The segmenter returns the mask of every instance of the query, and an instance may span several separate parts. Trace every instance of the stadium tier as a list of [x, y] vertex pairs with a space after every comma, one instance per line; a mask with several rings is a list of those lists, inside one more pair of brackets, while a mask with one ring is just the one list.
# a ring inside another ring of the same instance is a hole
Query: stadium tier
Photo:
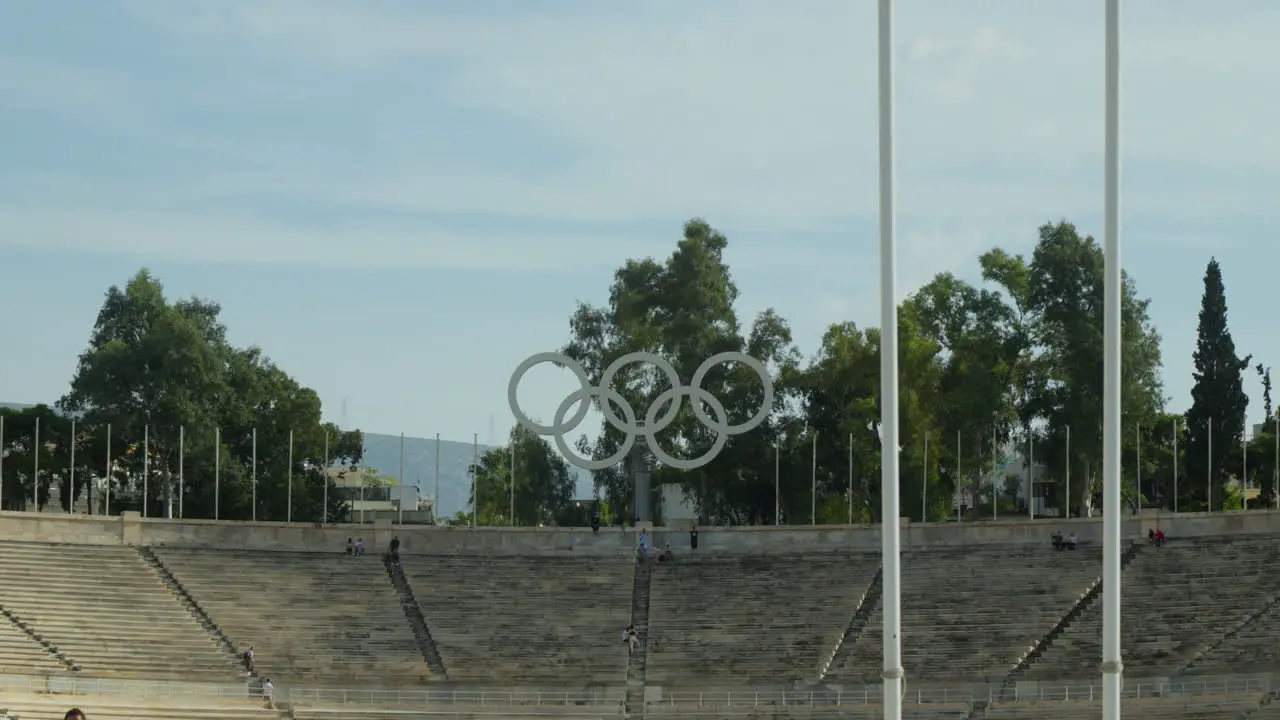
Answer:
[[371, 555], [356, 557], [335, 553], [253, 553], [226, 551], [155, 549], [155, 556], [240, 652], [253, 646], [257, 671], [279, 683], [387, 685], [424, 683], [431, 674], [407, 621], [400, 600], [379, 558]]
[[[221, 542], [240, 543], [233, 524], [157, 524], [155, 531], [124, 530], [119, 542], [102, 542], [108, 525], [94, 519], [93, 538], [82, 544], [0, 540], [0, 719], [56, 717], [73, 703], [93, 717], [388, 719], [427, 713], [479, 718], [496, 714], [554, 718], [634, 716], [697, 718], [879, 718], [883, 581], [878, 551], [811, 546], [803, 536], [785, 550], [758, 531], [737, 548], [706, 530], [702, 549], [682, 547], [670, 562], [639, 564], [627, 536], [441, 531], [433, 536], [406, 528], [398, 567], [379, 556], [392, 531], [373, 531], [368, 556], [344, 554], [345, 529], [316, 528], [307, 539], [317, 550], [305, 553], [276, 534], [260, 549], [183, 541], [205, 531]], [[908, 684], [907, 718], [1067, 720], [1098, 716], [1101, 548], [1087, 543], [1073, 551], [1054, 551], [1038, 525], [1015, 542], [908, 543], [902, 554], [903, 658]], [[1175, 536], [1163, 547], [1149, 546], [1134, 532], [1123, 554], [1123, 648], [1127, 719], [1280, 718], [1271, 685], [1280, 628], [1280, 548], [1270, 532]], [[283, 711], [265, 709], [255, 698], [267, 676], [274, 681]], [[641, 640], [630, 654], [621, 633], [634, 622]], [[246, 672], [239, 654], [254, 647], [254, 672]], [[16, 536], [11, 525], [0, 525], [0, 537]], [[469, 537], [492, 544], [464, 549]]]
[[567, 686], [620, 685], [626, 672], [627, 652], [620, 635], [629, 622], [632, 594], [633, 564], [629, 558], [465, 557], [404, 556], [401, 566], [415, 593], [450, 680], [492, 685]]
[[876, 577], [880, 561], [878, 554], [799, 555], [761, 558], [703, 558], [687, 552], [675, 562], [658, 565], [652, 577], [646, 669], [646, 682], [665, 687], [740, 687], [789, 685], [817, 681], [821, 659], [833, 650]]

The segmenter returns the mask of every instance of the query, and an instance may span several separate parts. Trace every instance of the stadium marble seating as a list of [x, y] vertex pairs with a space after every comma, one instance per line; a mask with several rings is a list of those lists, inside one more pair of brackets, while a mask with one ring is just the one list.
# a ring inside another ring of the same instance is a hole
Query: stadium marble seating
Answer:
[[266, 709], [261, 703], [246, 700], [238, 703], [222, 701], [202, 702], [196, 699], [178, 703], [154, 702], [116, 697], [68, 696], [41, 696], [37, 697], [0, 697], [0, 718], [8, 717], [14, 720], [62, 720], [66, 711], [73, 707], [80, 708], [91, 720], [282, 720], [288, 716], [280, 711]]
[[[1143, 547], [1122, 575], [1122, 643], [1126, 677], [1162, 677], [1176, 672], [1265, 605], [1280, 584], [1271, 571], [1280, 559], [1280, 550], [1271, 538], [1244, 537], [1231, 539], [1172, 540], [1162, 548]], [[1023, 677], [1027, 680], [1047, 680], [1098, 677], [1101, 652], [1102, 603], [1096, 601], [1059, 636]]]
[[[910, 682], [1002, 680], [1034, 643], [1048, 632], [1100, 575], [1101, 549], [1086, 546], [1074, 551], [1054, 551], [1046, 541], [1044, 545], [941, 547], [902, 554], [902, 644], [904, 669]], [[826, 680], [833, 684], [879, 684], [882, 665], [883, 607], [879, 604], [842, 666], [829, 670]]]
[[340, 553], [252, 552], [153, 548], [156, 556], [240, 651], [253, 645], [257, 672], [280, 683], [342, 687], [391, 685], [424, 682], [431, 675], [407, 621], [398, 596], [379, 558], [372, 556], [350, 557]]
[[792, 686], [799, 682], [812, 682], [847, 627], [858, 604], [875, 577], [880, 561], [879, 554], [842, 554], [781, 557], [709, 557], [686, 553], [655, 568], [651, 588], [646, 683], [667, 687], [711, 687]]
[[46, 674], [64, 672], [67, 668], [47, 650], [30, 637], [7, 617], [0, 617], [0, 674]]
[[[867, 705], [818, 706], [768, 707], [735, 707], [718, 710], [706, 708], [675, 707], [666, 709], [659, 707], [647, 709], [645, 714], [646, 718], [667, 718], [683, 720], [818, 720], [828, 718], [846, 720], [881, 720], [884, 716], [884, 707], [868, 703]], [[908, 704], [903, 707], [902, 716], [904, 720], [966, 720], [972, 708], [969, 704], [940, 704]]]
[[485, 557], [404, 555], [401, 562], [451, 681], [486, 683], [496, 686], [565, 687], [621, 686], [626, 676], [627, 652], [620, 635], [630, 620], [634, 567], [629, 559], [546, 557]]
[[[1122, 701], [1121, 716], [1127, 720], [1236, 720], [1258, 706], [1259, 697], [1170, 697], [1143, 699], [1130, 698]], [[1102, 705], [1096, 701], [1046, 701], [1040, 702], [993, 704], [986, 709], [985, 720], [1095, 720], [1102, 716]], [[1249, 715], [1252, 720], [1263, 716]]]
[[[223, 649], [133, 549], [120, 546], [80, 546], [6, 542], [0, 544], [0, 606], [13, 614], [80, 667], [82, 675], [99, 677], [233, 681], [243, 676], [231, 654]], [[32, 668], [49, 668], [49, 657], [32, 664]], [[55, 664], [60, 671], [66, 671], [65, 665]]]

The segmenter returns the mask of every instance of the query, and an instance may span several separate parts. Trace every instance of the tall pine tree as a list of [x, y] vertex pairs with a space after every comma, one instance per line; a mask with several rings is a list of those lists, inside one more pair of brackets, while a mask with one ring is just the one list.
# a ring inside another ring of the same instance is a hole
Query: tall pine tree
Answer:
[[1194, 363], [1192, 405], [1186, 415], [1188, 442], [1186, 458], [1186, 481], [1180, 485], [1180, 508], [1205, 507], [1207, 488], [1212, 487], [1212, 509], [1220, 510], [1227, 477], [1240, 475], [1239, 461], [1248, 399], [1242, 388], [1242, 374], [1249, 366], [1252, 357], [1239, 358], [1228, 327], [1225, 294], [1220, 265], [1212, 258], [1206, 268]]

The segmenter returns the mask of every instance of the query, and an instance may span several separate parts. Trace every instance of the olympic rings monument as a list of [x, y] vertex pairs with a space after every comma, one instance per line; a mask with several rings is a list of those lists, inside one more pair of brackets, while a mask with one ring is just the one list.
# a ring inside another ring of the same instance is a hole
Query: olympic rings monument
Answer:
[[[518, 424], [538, 435], [551, 438], [562, 456], [574, 466], [590, 471], [604, 470], [630, 460], [633, 483], [633, 509], [636, 522], [651, 522], [653, 518], [650, 500], [652, 460], [684, 471], [704, 467], [717, 457], [730, 437], [754, 430], [766, 420], [773, 407], [774, 387], [767, 369], [759, 360], [740, 352], [723, 352], [706, 359], [695, 371], [689, 385], [684, 385], [677, 371], [665, 358], [651, 352], [632, 352], [615, 359], [602, 373], [599, 384], [593, 386], [581, 364], [566, 355], [556, 352], [543, 352], [528, 357], [516, 367], [509, 381], [508, 402]], [[529, 418], [519, 405], [518, 386], [531, 368], [547, 363], [567, 368], [575, 375], [580, 387], [560, 403], [549, 426]], [[760, 378], [764, 394], [760, 406], [750, 418], [740, 424], [730, 424], [723, 402], [701, 386], [711, 369], [729, 362], [741, 363], [752, 369]], [[676, 458], [662, 448], [655, 436], [675, 422], [685, 396], [690, 398], [694, 417], [716, 435], [715, 442], [702, 456], [689, 459]], [[565, 436], [581, 425], [594, 401], [598, 402], [606, 422], [626, 436], [623, 443], [613, 455], [599, 459], [583, 458], [570, 448]], [[654, 398], [640, 422], [635, 409], [612, 385], [621, 368], [640, 362], [657, 368], [667, 379], [670, 387]], [[578, 410], [568, 415], [575, 404]]]

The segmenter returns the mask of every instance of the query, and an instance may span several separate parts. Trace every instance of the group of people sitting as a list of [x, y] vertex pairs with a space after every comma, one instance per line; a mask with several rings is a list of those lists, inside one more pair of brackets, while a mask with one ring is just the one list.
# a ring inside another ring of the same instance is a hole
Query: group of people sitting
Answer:
[[1149, 530], [1147, 538], [1149, 545], [1159, 547], [1164, 545], [1166, 540], [1165, 533], [1161, 530]]
[[365, 554], [365, 549], [364, 542], [362, 537], [355, 540], [349, 537], [346, 542], [346, 554], [350, 556], [361, 556]]
[[1076, 550], [1079, 543], [1076, 535], [1072, 532], [1065, 540], [1061, 531], [1056, 531], [1052, 537], [1052, 542], [1054, 549], [1059, 551], [1066, 550]]
[[641, 563], [654, 558], [658, 563], [668, 562], [674, 559], [674, 554], [671, 548], [670, 543], [666, 543], [661, 550], [654, 553], [650, 546], [650, 539], [646, 530], [642, 530], [639, 539], [639, 545], [637, 551], [637, 562]]

